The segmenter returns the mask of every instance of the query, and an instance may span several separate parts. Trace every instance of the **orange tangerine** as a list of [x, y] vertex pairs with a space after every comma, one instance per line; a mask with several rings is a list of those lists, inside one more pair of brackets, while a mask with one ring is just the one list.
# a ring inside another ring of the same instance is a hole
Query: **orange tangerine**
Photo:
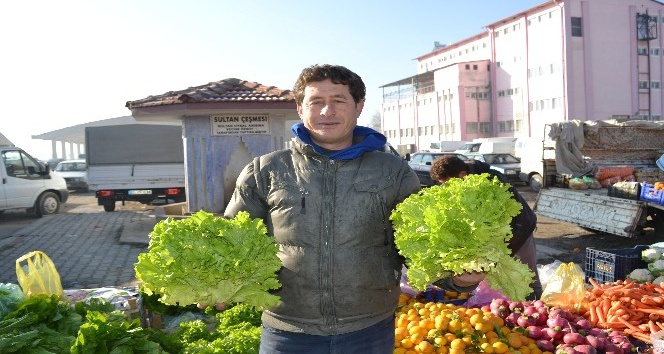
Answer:
[[395, 340], [400, 341], [408, 335], [409, 335], [408, 331], [407, 329], [403, 327], [398, 327], [400, 328], [395, 328]]
[[410, 337], [407, 337], [401, 340], [401, 347], [407, 349], [413, 348], [414, 345]]
[[415, 348], [417, 352], [422, 353], [433, 353], [435, 348], [434, 347], [430, 342], [426, 341], [421, 341], [423, 342], [418, 343]]
[[492, 345], [494, 353], [503, 354], [501, 353], [506, 353], [508, 350], [509, 349], [507, 344], [506, 344], [502, 342], [498, 341], [492, 344]]
[[494, 351], [493, 346], [489, 343], [483, 343], [480, 345], [480, 349], [481, 347], [483, 353], [493, 353]]
[[448, 342], [445, 337], [441, 336], [439, 337], [434, 338], [434, 344], [437, 346], [445, 346]]
[[404, 354], [406, 353], [406, 349], [404, 348], [398, 347], [400, 348], [394, 348], [393, 353], [394, 354]]
[[464, 349], [466, 348], [466, 344], [464, 340], [460, 338], [454, 338], [450, 343], [450, 348], [453, 349]]

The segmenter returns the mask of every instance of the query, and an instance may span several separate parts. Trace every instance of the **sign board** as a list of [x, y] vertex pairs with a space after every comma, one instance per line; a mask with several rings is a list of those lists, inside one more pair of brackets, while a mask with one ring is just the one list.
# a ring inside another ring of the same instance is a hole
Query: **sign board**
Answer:
[[211, 136], [222, 136], [255, 135], [270, 135], [269, 114], [230, 114], [228, 115], [210, 115], [211, 129]]

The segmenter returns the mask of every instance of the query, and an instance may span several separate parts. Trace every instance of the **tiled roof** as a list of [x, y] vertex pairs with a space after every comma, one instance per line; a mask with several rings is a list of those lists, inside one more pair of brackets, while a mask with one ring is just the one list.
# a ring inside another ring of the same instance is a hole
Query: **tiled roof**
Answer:
[[289, 90], [283, 90], [273, 86], [266, 86], [255, 82], [251, 82], [234, 78], [227, 79], [177, 91], [170, 91], [161, 95], [149, 96], [143, 99], [127, 102], [125, 106], [129, 109], [191, 103], [218, 103], [239, 102], [243, 103], [254, 102], [294, 102], [294, 94]]

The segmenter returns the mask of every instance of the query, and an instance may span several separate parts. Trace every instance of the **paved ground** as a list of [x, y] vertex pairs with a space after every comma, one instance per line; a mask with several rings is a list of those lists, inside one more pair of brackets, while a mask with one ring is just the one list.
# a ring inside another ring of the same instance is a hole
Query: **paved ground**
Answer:
[[[133, 267], [139, 253], [147, 250], [148, 236], [156, 222], [155, 211], [158, 207], [131, 202], [124, 206], [118, 204], [115, 212], [108, 213], [98, 206], [92, 193], [77, 194], [73, 193], [60, 214], [37, 219], [21, 211], [10, 211], [0, 214], [0, 283], [17, 283], [14, 260], [31, 251], [38, 250], [45, 252], [54, 262], [60, 274], [63, 287], [67, 289], [136, 285]], [[540, 217], [535, 234], [540, 264], [548, 264], [557, 260], [564, 262], [576, 262], [583, 266], [586, 246], [604, 249], [632, 247], [637, 244], [647, 244], [663, 241], [664, 237], [651, 234], [644, 238], [632, 239], [593, 232], [570, 224], [551, 219]], [[518, 190], [529, 202], [534, 203], [537, 194], [521, 186]]]
[[32, 251], [38, 250], [47, 254], [53, 261], [59, 273], [64, 288], [69, 289], [132, 285], [136, 283], [133, 267], [139, 253], [147, 250], [148, 235], [155, 223], [154, 207], [147, 207], [137, 203], [123, 207], [118, 204], [117, 212], [107, 213], [94, 203], [94, 197], [90, 195], [72, 195], [71, 203], [67, 203], [62, 213], [36, 219], [20, 211], [8, 211], [0, 215], [0, 283], [17, 283], [15, 264], [16, 259]]

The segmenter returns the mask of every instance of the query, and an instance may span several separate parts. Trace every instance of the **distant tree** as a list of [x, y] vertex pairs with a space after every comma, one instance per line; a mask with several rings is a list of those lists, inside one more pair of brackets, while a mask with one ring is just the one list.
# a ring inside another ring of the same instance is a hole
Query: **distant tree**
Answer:
[[368, 126], [380, 132], [382, 128], [381, 127], [382, 125], [380, 112], [377, 109], [371, 117], [369, 123], [368, 121]]

